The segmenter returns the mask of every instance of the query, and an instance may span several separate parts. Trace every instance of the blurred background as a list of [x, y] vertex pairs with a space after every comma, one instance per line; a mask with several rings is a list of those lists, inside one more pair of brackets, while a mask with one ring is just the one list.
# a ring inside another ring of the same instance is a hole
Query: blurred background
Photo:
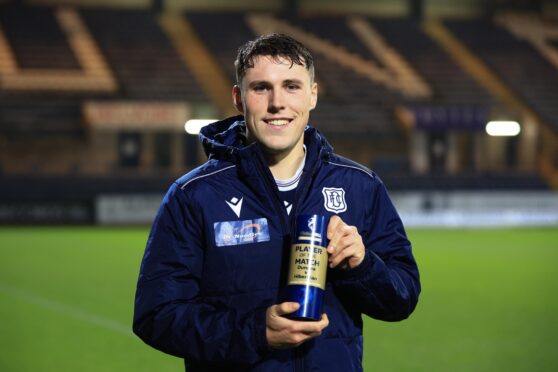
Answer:
[[355, 160], [377, 172], [388, 187], [412, 239], [425, 287], [417, 313], [398, 327], [367, 320], [365, 332], [365, 370], [556, 370], [558, 363], [551, 346], [558, 342], [555, 291], [558, 276], [552, 264], [558, 257], [558, 81], [558, 1], [554, 0], [181, 0], [0, 0], [0, 317], [0, 371], [77, 370], [181, 370], [181, 361], [150, 350], [131, 335], [130, 326], [135, 282], [150, 225], [164, 193], [174, 180], [206, 160], [190, 120], [215, 120], [235, 114], [231, 99], [236, 51], [240, 45], [262, 33], [279, 32], [289, 34], [306, 44], [314, 53], [320, 98], [309, 123], [325, 133], [337, 153]]
[[[558, 205], [552, 192], [558, 185], [558, 5], [556, 1], [438, 1], [432, 0], [338, 1], [177, 1], [128, 0], [124, 1], [51, 0], [1, 1], [0, 12], [0, 221], [4, 223], [150, 223], [162, 193], [174, 179], [206, 160], [196, 137], [185, 132], [184, 123], [191, 119], [218, 119], [235, 113], [230, 93], [234, 80], [233, 62], [239, 45], [261, 33], [284, 32], [302, 40], [315, 54], [320, 97], [310, 123], [325, 133], [337, 152], [374, 169], [387, 184], [409, 224], [470, 222], [470, 213], [479, 214], [481, 224], [530, 222], [558, 224]], [[486, 133], [488, 121], [513, 122], [510, 130], [505, 123], [495, 124], [496, 132]]]

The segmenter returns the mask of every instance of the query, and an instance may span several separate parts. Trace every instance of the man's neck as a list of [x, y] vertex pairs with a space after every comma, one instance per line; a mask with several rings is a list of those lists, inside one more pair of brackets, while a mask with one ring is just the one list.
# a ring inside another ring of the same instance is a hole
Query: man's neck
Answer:
[[275, 155], [266, 154], [265, 157], [268, 164], [271, 172], [274, 178], [280, 180], [284, 180], [293, 177], [299, 167], [305, 156], [305, 152], [303, 146], [297, 146], [288, 153], [287, 154]]

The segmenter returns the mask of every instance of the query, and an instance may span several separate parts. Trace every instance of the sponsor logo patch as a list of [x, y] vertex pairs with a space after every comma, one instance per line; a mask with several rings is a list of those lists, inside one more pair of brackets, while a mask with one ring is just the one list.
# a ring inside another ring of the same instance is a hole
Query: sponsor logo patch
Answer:
[[270, 239], [268, 223], [266, 218], [258, 218], [260, 219], [237, 221], [227, 221], [214, 223], [215, 244], [220, 247], [269, 241]]

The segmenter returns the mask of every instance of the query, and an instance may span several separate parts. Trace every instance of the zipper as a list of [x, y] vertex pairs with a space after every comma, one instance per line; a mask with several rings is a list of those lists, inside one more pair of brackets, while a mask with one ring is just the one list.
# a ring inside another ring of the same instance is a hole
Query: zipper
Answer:
[[[272, 184], [271, 181], [272, 177], [269, 176], [269, 175], [261, 165], [261, 159], [260, 163], [257, 167], [261, 177], [266, 181], [264, 181], [270, 193], [273, 194], [272, 198], [276, 208], [276, 210], [279, 210], [281, 215], [281, 225], [284, 233], [291, 234], [292, 224], [293, 219], [291, 216], [295, 214], [293, 212], [296, 208], [295, 207], [297, 203], [293, 206], [293, 210], [290, 217], [287, 213], [286, 210], [279, 197], [277, 190], [276, 184]], [[303, 357], [301, 351], [302, 345], [293, 349], [294, 369], [295, 372], [300, 372], [304, 371]]]
[[[311, 183], [319, 167], [321, 160], [321, 155], [313, 165], [311, 169], [303, 173], [300, 180], [293, 207], [290, 217], [293, 224], [296, 222], [296, 216], [300, 208], [303, 199], [307, 193]], [[302, 372], [305, 370], [304, 363], [304, 350], [308, 345], [305, 343], [294, 349], [294, 372]]]
[[[299, 209], [301, 202], [302, 198], [306, 193], [310, 183], [311, 177], [308, 173], [303, 171], [299, 184], [294, 203], [290, 216], [290, 218], [293, 224]], [[313, 171], [310, 173], [313, 174]]]
[[[314, 174], [314, 168], [309, 172], [303, 172], [299, 184], [294, 203], [293, 208], [290, 215], [290, 221], [293, 226], [296, 222], [296, 217], [303, 198], [307, 191], [311, 182], [312, 177]], [[307, 345], [303, 344], [293, 350], [294, 358], [294, 372], [303, 372], [305, 368], [304, 367], [304, 361], [303, 348]]]
[[[290, 235], [296, 221], [295, 217], [301, 203], [300, 201], [306, 193], [311, 182], [310, 182], [315, 172], [316, 168], [315, 166], [310, 172], [303, 172], [299, 185], [300, 189], [297, 191], [292, 211], [289, 215], [280, 199], [277, 189], [276, 184], [272, 182], [272, 178], [262, 165], [261, 158], [259, 160], [257, 168], [260, 175], [264, 180], [269, 192], [274, 195], [272, 197], [276, 210], [279, 210], [282, 217], [281, 220], [281, 225], [284, 233], [288, 233]], [[303, 349], [306, 345], [304, 344], [293, 349], [293, 357], [294, 361], [293, 366], [295, 372], [304, 372], [304, 360]]]
[[294, 203], [293, 208], [291, 212], [290, 217], [294, 220], [298, 212], [301, 202], [303, 198], [306, 194], [311, 183], [311, 181], [315, 175], [320, 164], [321, 158], [317, 159], [315, 164], [312, 164], [312, 168], [305, 172], [304, 169], [298, 185]]
[[281, 225], [284, 236], [286, 234], [291, 235], [291, 229], [286, 221], [290, 220], [289, 219], [285, 208], [279, 197], [276, 184], [274, 182], [272, 185], [272, 177], [269, 175], [271, 174], [269, 170], [266, 172], [262, 164], [262, 160], [259, 155], [258, 163], [256, 167], [260, 175], [268, 189], [268, 191], [271, 195], [272, 200], [276, 210], [281, 216]]

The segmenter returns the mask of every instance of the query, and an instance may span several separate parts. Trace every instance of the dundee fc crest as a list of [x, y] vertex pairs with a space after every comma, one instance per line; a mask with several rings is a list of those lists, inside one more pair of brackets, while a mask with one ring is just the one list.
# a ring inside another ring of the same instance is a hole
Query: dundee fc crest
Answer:
[[325, 187], [321, 190], [324, 197], [324, 206], [326, 210], [331, 212], [338, 213], [343, 212], [347, 210], [347, 205], [345, 199], [345, 193], [344, 189], [340, 188], [329, 188]]

